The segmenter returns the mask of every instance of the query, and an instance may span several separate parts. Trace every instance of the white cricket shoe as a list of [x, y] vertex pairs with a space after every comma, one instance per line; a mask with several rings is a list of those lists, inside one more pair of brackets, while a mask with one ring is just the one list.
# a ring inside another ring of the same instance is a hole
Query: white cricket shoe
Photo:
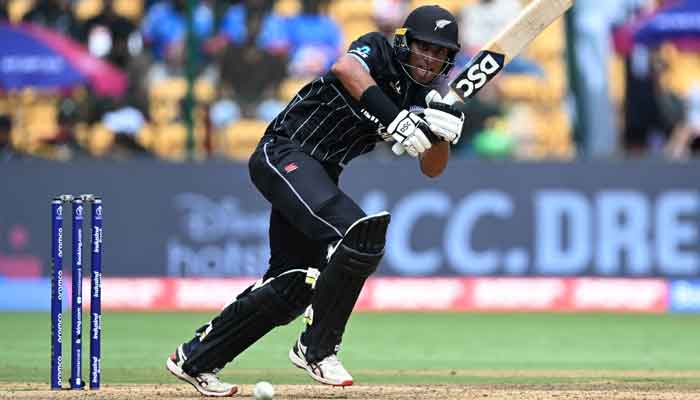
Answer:
[[306, 347], [301, 342], [300, 337], [289, 353], [290, 361], [297, 367], [304, 370], [315, 380], [321, 383], [334, 386], [351, 386], [353, 383], [353, 378], [345, 368], [335, 354], [331, 354], [320, 361], [316, 363], [308, 363], [305, 357]]
[[168, 371], [178, 378], [190, 384], [204, 396], [215, 397], [232, 397], [239, 391], [237, 386], [220, 381], [218, 377], [213, 373], [202, 373], [195, 376], [191, 376], [182, 370], [182, 366], [186, 358], [182, 349], [182, 344], [177, 349], [168, 359], [166, 363], [166, 367]]

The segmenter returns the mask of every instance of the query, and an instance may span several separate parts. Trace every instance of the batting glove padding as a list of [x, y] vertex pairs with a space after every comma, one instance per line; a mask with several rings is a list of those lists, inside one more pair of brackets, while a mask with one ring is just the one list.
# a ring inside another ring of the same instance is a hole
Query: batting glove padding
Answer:
[[432, 146], [430, 141], [427, 136], [429, 130], [427, 122], [419, 116], [406, 110], [402, 110], [390, 124], [386, 130], [399, 145], [412, 157], [416, 157], [428, 150]]
[[456, 145], [460, 138], [465, 118], [464, 114], [453, 106], [445, 103], [432, 101], [434, 102], [429, 103], [429, 107], [424, 110], [425, 116], [425, 120], [428, 124], [431, 131], [442, 139]]

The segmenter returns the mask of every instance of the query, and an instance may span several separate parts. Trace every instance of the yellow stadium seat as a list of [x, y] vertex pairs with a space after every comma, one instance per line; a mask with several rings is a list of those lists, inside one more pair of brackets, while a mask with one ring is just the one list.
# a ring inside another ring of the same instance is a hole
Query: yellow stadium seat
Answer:
[[625, 74], [625, 67], [623, 58], [619, 55], [615, 55], [610, 58], [609, 69], [609, 77], [608, 81], [609, 87], [609, 94], [614, 103], [619, 106], [623, 103], [626, 89]]
[[265, 121], [254, 119], [241, 119], [219, 132], [219, 152], [224, 154], [228, 158], [239, 161], [246, 161], [251, 155], [265, 131], [267, 124]]
[[155, 153], [156, 130], [152, 123], [146, 122], [139, 133], [136, 138], [137, 143], [150, 152]]
[[10, 0], [7, 6], [8, 17], [10, 21], [15, 23], [21, 20], [26, 13], [34, 6], [36, 0]]
[[528, 47], [526, 51], [530, 58], [542, 63], [552, 59], [561, 58], [565, 47], [565, 36], [563, 19], [560, 18], [538, 36]]
[[177, 100], [181, 99], [185, 96], [187, 89], [187, 81], [183, 78], [171, 78], [169, 79], [165, 79], [155, 82], [150, 88], [149, 93], [151, 97], [154, 97], [168, 99], [173, 99]]
[[156, 132], [153, 145], [153, 151], [158, 157], [169, 160], [176, 161], [181, 161], [186, 159], [187, 153], [187, 129], [185, 125], [181, 123], [173, 123], [169, 124], [156, 126]]
[[[149, 107], [152, 121], [158, 124], [169, 123], [176, 119], [180, 116], [180, 102], [185, 97], [187, 90], [187, 83], [185, 79], [178, 78], [159, 81], [152, 86], [149, 91]], [[208, 104], [215, 100], [216, 89], [210, 81], [203, 79], [195, 81], [194, 92], [196, 102]]]
[[295, 15], [299, 13], [301, 9], [301, 5], [299, 0], [278, 0], [275, 4], [274, 9], [275, 13], [282, 16], [291, 16]]
[[[150, 87], [149, 94], [152, 98], [175, 100], [181, 100], [186, 96], [188, 88], [186, 79], [182, 78], [171, 78], [158, 81]], [[210, 102], [214, 99], [215, 93], [215, 88], [211, 81], [204, 79], [199, 79], [195, 81], [193, 90], [196, 100], [204, 102]]]
[[348, 48], [350, 44], [360, 36], [368, 32], [377, 31], [378, 29], [376, 25], [372, 19], [366, 18], [355, 18], [342, 24], [341, 27], [343, 31], [343, 36], [345, 43], [343, 48]]
[[11, 102], [9, 96], [0, 95], [0, 115], [9, 114], [10, 114], [12, 109], [11, 106]]
[[168, 99], [162, 99], [152, 98], [149, 102], [149, 106], [151, 118], [152, 121], [158, 124], [168, 123], [174, 120], [178, 117], [180, 109], [178, 100]]
[[197, 102], [210, 103], [214, 100], [216, 93], [216, 89], [211, 81], [204, 79], [199, 79], [195, 82], [194, 89], [194, 95]]
[[348, 22], [353, 19], [372, 19], [374, 14], [373, 2], [366, 0], [336, 0], [330, 4], [329, 11], [329, 15], [342, 24], [343, 23]]
[[434, 3], [438, 4], [446, 9], [451, 11], [457, 18], [463, 8], [464, 7], [475, 2], [475, 0], [442, 0]]
[[113, 146], [115, 139], [114, 133], [110, 131], [107, 127], [100, 123], [98, 123], [90, 130], [88, 142], [88, 150], [93, 156], [100, 157], [105, 156]]
[[[137, 137], [137, 142], [142, 146], [160, 158], [173, 161], [182, 161], [188, 159], [188, 133], [187, 126], [181, 122], [177, 121], [166, 123], [152, 123], [145, 125]], [[194, 132], [194, 157], [201, 160], [205, 155], [204, 143], [206, 139], [206, 127], [200, 123], [195, 123]]]
[[438, 5], [442, 7], [451, 11], [456, 16], [463, 7], [468, 5], [477, 1], [478, 0], [412, 0], [411, 5], [411, 9], [427, 5]]
[[666, 62], [668, 67], [662, 72], [661, 79], [661, 85], [665, 88], [683, 97], [687, 96], [690, 89], [695, 85], [700, 84], [700, 55], [690, 52], [686, 52], [680, 51], [671, 45], [662, 46], [660, 56]]
[[13, 125], [10, 134], [10, 142], [13, 148], [23, 152], [28, 152], [28, 148], [30, 144], [24, 130], [19, 126]]
[[40, 94], [27, 92], [27, 94], [22, 100], [22, 108], [15, 114], [18, 125], [24, 130], [28, 141], [39, 143], [43, 143], [55, 139], [59, 132], [58, 119], [57, 97], [53, 95]]
[[280, 85], [278, 91], [278, 97], [281, 101], [288, 102], [292, 99], [301, 88], [308, 83], [308, 79], [304, 79], [286, 78]]
[[515, 101], [525, 101], [546, 104], [558, 103], [562, 101], [568, 89], [568, 83], [564, 65], [560, 63], [552, 63], [543, 65], [542, 66], [545, 72], [544, 77], [540, 77], [531, 75], [513, 74], [508, 74], [498, 77], [494, 83], [497, 84], [506, 100]]
[[574, 148], [571, 136], [571, 128], [569, 119], [566, 113], [559, 107], [552, 108], [548, 107], [534, 107], [535, 127], [535, 137], [540, 149], [539, 154], [543, 157], [561, 159], [570, 159], [574, 154]]
[[102, 0], [79, 0], [73, 4], [74, 9], [74, 13], [77, 19], [81, 21], [84, 21], [97, 15], [102, 11], [103, 5]]
[[531, 76], [515, 75], [506, 75], [499, 77], [497, 83], [505, 100], [516, 101], [533, 101], [537, 99], [538, 93], [542, 86], [541, 81]]
[[558, 60], [542, 64], [541, 65], [545, 72], [544, 82], [542, 84], [543, 89], [540, 100], [546, 102], [561, 102], [566, 95], [568, 88], [568, 78], [566, 70], [566, 66], [562, 60]]
[[88, 149], [90, 130], [91, 127], [85, 122], [77, 122], [73, 127], [73, 136], [78, 145], [82, 147], [87, 150]]
[[119, 14], [133, 21], [138, 21], [141, 17], [143, 13], [143, 0], [115, 0], [114, 5], [115, 11]]

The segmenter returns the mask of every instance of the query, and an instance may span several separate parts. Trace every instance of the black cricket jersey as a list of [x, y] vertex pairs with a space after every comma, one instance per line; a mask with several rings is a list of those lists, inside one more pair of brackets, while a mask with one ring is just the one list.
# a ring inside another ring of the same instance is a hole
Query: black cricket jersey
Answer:
[[[273, 120], [267, 129], [267, 134], [286, 137], [299, 145], [303, 151], [319, 161], [344, 166], [352, 159], [373, 149], [377, 142], [384, 140], [385, 134], [385, 127], [349, 94], [337, 77], [331, 71], [314, 80], [303, 87], [280, 114]], [[348, 53], [359, 61], [365, 67], [381, 89], [399, 108], [420, 113], [425, 106], [425, 98], [430, 88], [416, 84], [407, 77], [401, 66], [395, 58], [392, 47], [384, 36], [375, 31], [362, 36], [351, 44]]]

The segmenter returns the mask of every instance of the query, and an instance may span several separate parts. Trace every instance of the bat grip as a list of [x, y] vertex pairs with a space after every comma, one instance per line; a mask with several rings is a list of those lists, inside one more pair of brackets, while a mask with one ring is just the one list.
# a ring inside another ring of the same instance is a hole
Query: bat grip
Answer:
[[[430, 106], [431, 103], [436, 102], [446, 103], [450, 105], [454, 104], [455, 101], [460, 99], [450, 91], [447, 96], [443, 99], [437, 90], [431, 90], [426, 96], [425, 100], [427, 105]], [[433, 133], [427, 126], [425, 126], [427, 129], [426, 136], [432, 144], [440, 143], [442, 139]], [[400, 143], [395, 143], [392, 147], [392, 151], [395, 155], [399, 156], [406, 152], [404, 148]]]
[[456, 94], [451, 90], [439, 101], [448, 105], [452, 105], [457, 102], [461, 100], [457, 94]]

